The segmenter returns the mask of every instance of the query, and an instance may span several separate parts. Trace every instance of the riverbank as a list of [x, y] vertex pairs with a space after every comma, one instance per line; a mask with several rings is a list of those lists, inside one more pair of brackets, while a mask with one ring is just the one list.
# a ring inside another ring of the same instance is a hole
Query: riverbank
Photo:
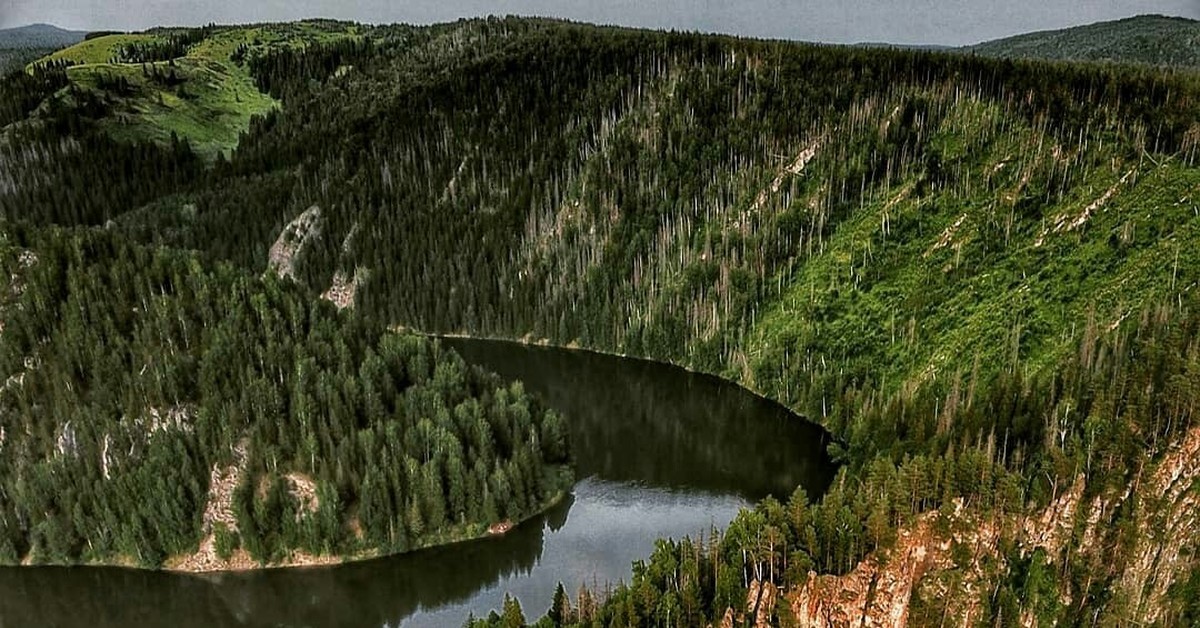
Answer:
[[[370, 549], [347, 555], [315, 555], [300, 549], [291, 550], [286, 560], [264, 564], [253, 559], [245, 549], [240, 547], [230, 552], [228, 557], [222, 558], [217, 555], [212, 534], [206, 537], [194, 553], [169, 557], [156, 567], [147, 567], [132, 556], [115, 556], [100, 560], [91, 560], [78, 563], [39, 563], [30, 555], [23, 556], [18, 565], [32, 567], [45, 566], [114, 567], [181, 574], [210, 574], [327, 567], [402, 555], [433, 548], [450, 546], [501, 537], [512, 532], [532, 520], [545, 514], [562, 502], [574, 487], [574, 471], [566, 466], [555, 469], [566, 487], [559, 490], [535, 509], [519, 519], [486, 524], [474, 523], [453, 526], [425, 536], [408, 549], [400, 552], [386, 552]], [[497, 523], [509, 523], [500, 534], [493, 531]]]
[[[724, 374], [695, 368], [689, 365], [669, 360], [580, 345], [577, 340], [564, 345], [553, 343], [547, 338], [534, 338], [529, 334], [520, 338], [474, 335], [463, 332], [448, 332], [442, 333], [426, 332], [397, 325], [393, 325], [388, 328], [392, 333], [409, 333], [433, 339], [452, 339], [509, 343], [522, 346], [571, 351], [635, 360], [673, 367], [694, 374], [719, 380], [723, 382], [735, 385], [749, 393], [766, 401], [783, 406], [802, 419], [826, 427], [821, 423], [812, 419], [756, 387], [753, 381], [747, 381], [741, 377], [731, 377]], [[837, 439], [830, 431], [830, 437]]]

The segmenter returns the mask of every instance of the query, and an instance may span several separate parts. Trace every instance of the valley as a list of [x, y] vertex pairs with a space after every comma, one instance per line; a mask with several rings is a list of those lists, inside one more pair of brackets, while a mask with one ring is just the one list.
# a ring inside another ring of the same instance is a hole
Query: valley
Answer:
[[[685, 418], [654, 412], [620, 443], [593, 446], [568, 426], [603, 399], [553, 411], [554, 387], [527, 393], [517, 357], [490, 361], [473, 338], [504, 339], [652, 359], [732, 382], [822, 426], [837, 475], [818, 490], [725, 491], [752, 500], [704, 544], [678, 539], [655, 546], [620, 584], [592, 583], [581, 609], [575, 582], [551, 625], [917, 624], [922, 625], [1185, 624], [1197, 618], [1194, 475], [1200, 218], [1200, 79], [1183, 56], [1145, 57], [1139, 44], [1095, 54], [1050, 45], [1099, 29], [1164, 32], [1163, 50], [1188, 50], [1194, 22], [1145, 18], [992, 47], [996, 55], [1105, 60], [1106, 64], [992, 58], [985, 53], [840, 47], [508, 17], [423, 26], [369, 26], [323, 21], [103, 35], [58, 51], [7, 77], [0, 101], [0, 203], [10, 292], [0, 309], [0, 377], [15, 383], [0, 393], [0, 512], [5, 562], [171, 564], [201, 546], [246, 548], [248, 563], [286, 565], [291, 555], [366, 558], [474, 536], [490, 524], [539, 516], [600, 455], [657, 434], [678, 443]], [[752, 485], [805, 460], [776, 438], [710, 466]], [[204, 516], [222, 481], [237, 486], [243, 509], [233, 517]], [[112, 483], [106, 442], [143, 456], [119, 461], [136, 479]], [[608, 395], [634, 401], [617, 415], [636, 415], [646, 395], [635, 388]], [[756, 433], [731, 409], [709, 423]], [[295, 473], [312, 482], [319, 500], [300, 499]], [[521, 610], [503, 599], [490, 626]]]

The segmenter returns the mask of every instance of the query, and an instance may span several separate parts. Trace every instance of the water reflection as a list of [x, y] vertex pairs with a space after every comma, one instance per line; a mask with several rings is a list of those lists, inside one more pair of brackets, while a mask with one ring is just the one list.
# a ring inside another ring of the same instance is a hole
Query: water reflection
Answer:
[[97, 627], [158, 626], [180, 628], [195, 626], [391, 626], [422, 609], [465, 603], [479, 590], [506, 579], [519, 578], [530, 573], [538, 563], [547, 534], [561, 529], [572, 506], [573, 497], [528, 525], [521, 526], [501, 538], [429, 549], [407, 555], [324, 568], [267, 570], [262, 572], [196, 575], [172, 574], [129, 569], [41, 567], [0, 569], [0, 626], [86, 626]]
[[578, 476], [594, 475], [613, 481], [636, 481], [658, 486], [697, 489], [739, 495], [755, 501], [770, 494], [785, 500], [798, 485], [804, 485], [811, 496], [823, 493], [833, 475], [825, 451], [829, 435], [822, 429], [797, 417], [785, 408], [720, 379], [656, 363], [585, 352], [500, 342], [449, 338], [442, 340], [466, 358], [511, 379], [519, 379], [570, 420]]
[[482, 615], [499, 606], [506, 591], [519, 597], [530, 619], [543, 613], [559, 580], [573, 592], [581, 583], [596, 584], [628, 578], [632, 561], [649, 554], [657, 537], [702, 533], [726, 525], [740, 507], [769, 493], [784, 497], [801, 484], [814, 496], [826, 490], [832, 471], [824, 454], [825, 432], [794, 417], [783, 408], [715, 379], [656, 364], [598, 355], [493, 342], [454, 340], [447, 342], [471, 361], [520, 380], [568, 418], [580, 481], [570, 499], [505, 536], [382, 559], [333, 567], [195, 576], [106, 568], [0, 568], [0, 628], [35, 626], [161, 626], [173, 628], [225, 626], [459, 626], [470, 611]]

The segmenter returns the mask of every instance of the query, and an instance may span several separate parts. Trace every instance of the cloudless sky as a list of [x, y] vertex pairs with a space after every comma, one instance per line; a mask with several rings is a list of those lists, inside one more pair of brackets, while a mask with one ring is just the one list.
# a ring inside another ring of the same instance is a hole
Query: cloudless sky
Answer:
[[1036, 30], [1052, 29], [1149, 13], [1159, 13], [1200, 19], [1200, 0], [369, 0], [354, 2], [347, 0], [0, 0], [0, 28], [43, 22], [78, 30], [118, 29], [139, 30], [154, 26], [279, 21], [313, 17], [327, 17], [377, 23], [403, 22], [428, 23], [489, 14], [511, 14], [553, 16], [597, 23], [729, 33], [750, 36], [845, 43], [878, 42], [960, 45]]

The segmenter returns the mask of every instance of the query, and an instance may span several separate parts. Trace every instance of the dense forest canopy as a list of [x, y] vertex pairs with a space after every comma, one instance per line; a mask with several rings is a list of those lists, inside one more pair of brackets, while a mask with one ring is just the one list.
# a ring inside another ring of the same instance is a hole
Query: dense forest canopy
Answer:
[[[975, 608], [987, 622], [1129, 620], [1172, 624], [1188, 619], [1198, 578], [1189, 518], [1147, 488], [1193, 433], [1199, 233], [1200, 80], [1194, 72], [1137, 66], [1053, 64], [931, 52], [829, 47], [508, 18], [421, 27], [312, 23], [212, 29], [189, 38], [147, 33], [165, 48], [121, 49], [147, 62], [75, 58], [71, 49], [8, 79], [0, 97], [6, 127], [0, 149], [0, 214], [33, 235], [51, 226], [103, 228], [106, 240], [140, 251], [187, 250], [202, 272], [280, 273], [296, 281], [265, 280], [262, 289], [352, 306], [335, 320], [572, 344], [666, 360], [735, 380], [818, 421], [834, 434], [844, 467], [831, 492], [810, 505], [807, 495], [779, 496], [747, 511], [715, 542], [665, 541], [626, 585], [555, 618], [559, 623], [659, 625], [745, 616], [747, 593], [777, 586], [784, 592], [763, 613], [780, 619], [810, 607], [798, 602], [820, 574], [847, 575], [939, 512], [935, 533], [957, 549], [905, 599], [911, 621], [934, 621], [959, 607]], [[235, 98], [251, 80], [261, 108], [234, 107], [220, 138], [195, 129], [194, 77], [170, 69], [219, 60]], [[544, 437], [556, 420], [530, 410], [539, 444], [505, 451], [510, 494], [522, 513], [558, 485], [544, 470], [563, 459]], [[337, 485], [341, 440], [277, 446], [269, 421], [252, 422], [260, 448], [276, 446], [296, 469]], [[1031, 532], [1074, 488], [1096, 514], [1061, 524], [1081, 542], [1052, 544]], [[314, 370], [365, 387], [360, 353]], [[962, 529], [999, 529], [987, 552], [971, 555]], [[322, 354], [302, 344], [274, 356], [297, 378], [301, 356]], [[305, 547], [305, 532], [285, 527], [262, 547]], [[56, 429], [89, 399], [66, 397], [47, 423]], [[391, 487], [419, 486], [424, 473], [399, 464]], [[446, 486], [447, 510], [423, 508], [419, 523], [448, 521], [455, 501]], [[498, 439], [515, 419], [499, 409], [487, 419]], [[368, 532], [381, 547], [399, 547], [392, 530]], [[245, 328], [247, 347], [272, 346], [259, 330]], [[454, 410], [440, 426], [466, 444]], [[388, 508], [408, 508], [412, 494], [397, 487]], [[64, 358], [59, 367], [82, 377], [82, 358]], [[264, 389], [289, 398], [260, 366]], [[464, 445], [461, 463], [469, 471], [479, 453]], [[222, 461], [205, 449], [197, 469]], [[361, 478], [359, 501], [378, 484]], [[482, 501], [471, 520], [493, 518]], [[494, 488], [488, 468], [474, 482]], [[57, 437], [44, 426], [43, 449]], [[197, 487], [175, 498], [196, 500]]]
[[1148, 15], [1061, 30], [1033, 33], [983, 43], [967, 48], [972, 52], [995, 57], [1069, 60], [1118, 63], [1136, 63], [1149, 65], [1200, 68], [1200, 21], [1177, 17]]
[[[0, 517], [4, 522], [0, 559], [62, 562], [127, 560], [152, 567], [194, 552], [200, 540], [211, 533], [222, 561], [240, 547], [259, 564], [288, 563], [297, 549], [313, 556], [359, 556], [404, 551], [437, 541], [480, 533], [488, 524], [527, 517], [568, 487], [566, 430], [560, 418], [527, 395], [519, 384], [506, 384], [425, 338], [387, 333], [356, 317], [345, 316], [271, 274], [261, 281], [225, 264], [206, 267], [189, 254], [137, 246], [107, 232], [40, 231], [7, 233], [2, 252], [5, 275], [13, 278], [4, 300], [0, 371], [6, 382], [0, 395]], [[229, 504], [209, 504], [222, 490]]]

